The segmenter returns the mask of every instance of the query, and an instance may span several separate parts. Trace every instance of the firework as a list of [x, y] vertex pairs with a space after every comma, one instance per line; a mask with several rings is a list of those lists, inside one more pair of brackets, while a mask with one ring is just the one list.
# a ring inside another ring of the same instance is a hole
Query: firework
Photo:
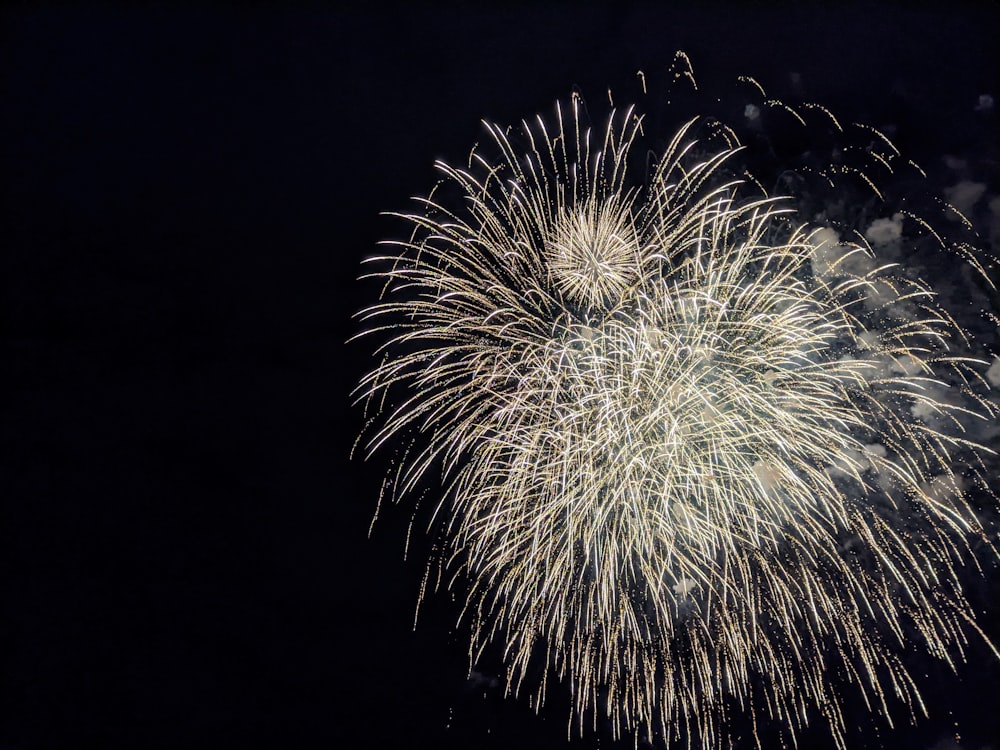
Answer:
[[[963, 332], [941, 309], [930, 287], [883, 262], [863, 235], [846, 236], [802, 220], [791, 200], [769, 196], [741, 169], [739, 140], [733, 130], [694, 118], [680, 128], [651, 166], [640, 148], [644, 119], [633, 109], [612, 113], [603, 129], [591, 130], [576, 97], [549, 122], [541, 117], [510, 130], [486, 123], [491, 149], [474, 149], [465, 169], [437, 163], [444, 184], [403, 218], [413, 233], [370, 261], [384, 287], [381, 301], [361, 313], [368, 335], [381, 336], [380, 360], [358, 387], [374, 425], [365, 437], [368, 452], [390, 443], [407, 446], [385, 485], [394, 500], [442, 477], [437, 513], [447, 546], [430, 568], [468, 582], [463, 618], [472, 626], [471, 661], [491, 641], [503, 647], [509, 692], [528, 692], [539, 708], [554, 679], [573, 694], [572, 727], [609, 722], [613, 733], [719, 747], [736, 715], [793, 735], [820, 716], [843, 747], [846, 729], [841, 690], [845, 685], [891, 723], [890, 703], [923, 712], [920, 694], [900, 655], [916, 646], [943, 660], [961, 658], [967, 630], [978, 630], [955, 571], [970, 557], [969, 540], [990, 544], [966, 494], [971, 486], [986, 489], [975, 461], [986, 450], [962, 434], [962, 418], [996, 416], [994, 405], [978, 395], [980, 362], [962, 355]], [[884, 137], [882, 162], [897, 155]], [[966, 247], [942, 245], [974, 261]]]

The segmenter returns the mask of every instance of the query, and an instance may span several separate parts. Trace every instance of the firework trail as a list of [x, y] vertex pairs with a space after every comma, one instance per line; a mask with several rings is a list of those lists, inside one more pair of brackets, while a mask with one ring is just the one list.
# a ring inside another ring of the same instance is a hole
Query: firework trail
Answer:
[[[844, 684], [891, 724], [891, 703], [923, 713], [920, 694], [899, 655], [915, 646], [952, 664], [976, 626], [955, 571], [970, 558], [970, 540], [990, 544], [965, 490], [986, 488], [976, 461], [985, 449], [962, 435], [960, 416], [995, 417], [994, 405], [980, 396], [979, 362], [962, 355], [963, 332], [939, 306], [928, 286], [881, 262], [864, 238], [806, 224], [788, 199], [770, 197], [740, 169], [740, 145], [733, 130], [695, 119], [681, 127], [651, 167], [645, 160], [642, 118], [632, 109], [612, 114], [604, 128], [591, 130], [576, 97], [549, 122], [540, 117], [514, 131], [486, 123], [494, 156], [475, 148], [465, 169], [438, 162], [444, 185], [402, 219], [413, 227], [409, 240], [385, 243], [372, 275], [385, 282], [381, 301], [360, 313], [368, 335], [382, 336], [378, 363], [358, 386], [371, 418], [366, 450], [409, 441], [384, 488], [396, 500], [440, 473], [442, 488], [437, 512], [447, 540], [439, 569], [470, 582], [463, 616], [472, 628], [471, 660], [491, 641], [502, 645], [510, 692], [528, 691], [539, 708], [553, 679], [573, 691], [572, 727], [609, 721], [614, 733], [723, 748], [735, 716], [766, 724], [793, 738], [811, 719], [824, 718], [838, 746], [845, 744]], [[878, 160], [897, 156], [887, 140]], [[965, 246], [947, 247], [975, 262]]]

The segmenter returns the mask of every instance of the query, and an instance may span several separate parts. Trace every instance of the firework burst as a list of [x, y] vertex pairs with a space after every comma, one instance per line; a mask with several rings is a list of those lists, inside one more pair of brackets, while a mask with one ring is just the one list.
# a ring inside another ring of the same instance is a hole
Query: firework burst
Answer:
[[[607, 720], [616, 736], [639, 735], [715, 747], [728, 744], [727, 726], [737, 714], [794, 735], [819, 715], [843, 747], [846, 729], [840, 688], [847, 685], [888, 722], [891, 702], [922, 712], [921, 696], [900, 655], [916, 646], [944, 660], [961, 657], [968, 629], [978, 630], [955, 571], [969, 556], [969, 539], [989, 544], [965, 491], [984, 483], [974, 461], [984, 449], [962, 435], [960, 416], [995, 417], [995, 407], [977, 394], [979, 363], [960, 354], [963, 333], [940, 308], [928, 286], [881, 262], [862, 236], [844, 237], [799, 219], [790, 200], [766, 196], [739, 167], [740, 145], [733, 131], [694, 119], [681, 127], [652, 166], [635, 158], [644, 123], [634, 109], [612, 114], [604, 129], [589, 130], [575, 97], [549, 124], [541, 117], [512, 131], [486, 123], [494, 156], [476, 148], [464, 169], [438, 163], [445, 184], [404, 219], [413, 234], [370, 261], [385, 286], [381, 301], [361, 313], [369, 335], [381, 335], [380, 360], [358, 387], [372, 418], [367, 450], [406, 438], [408, 447], [385, 484], [393, 499], [411, 493], [433, 473], [443, 476], [439, 512], [447, 544], [438, 566], [469, 581], [464, 616], [472, 628], [471, 658], [489, 641], [502, 644], [510, 692], [528, 691], [539, 708], [553, 677], [572, 690], [574, 727]], [[956, 474], [959, 457], [973, 462]]]

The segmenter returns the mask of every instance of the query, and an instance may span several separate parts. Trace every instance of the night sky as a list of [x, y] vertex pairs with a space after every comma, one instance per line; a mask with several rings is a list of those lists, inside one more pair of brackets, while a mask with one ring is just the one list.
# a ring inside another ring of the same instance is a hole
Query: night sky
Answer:
[[[982, 93], [1000, 98], [1000, 13], [972, 3], [923, 4], [705, 3], [700, 10], [658, 10], [644, 3], [505, 3], [383, 4], [343, 11], [319, 4], [145, 8], [20, 3], [0, 10], [0, 365], [7, 378], [0, 413], [0, 749], [224, 747], [611, 748], [606, 736], [566, 743], [565, 698], [556, 694], [542, 716], [493, 687], [498, 655], [490, 653], [467, 680], [466, 630], [453, 628], [459, 607], [446, 592], [429, 598], [413, 631], [413, 615], [429, 543], [418, 527], [402, 560], [411, 507], [387, 508], [368, 537], [385, 456], [348, 460], [363, 418], [348, 394], [371, 362], [367, 343], [344, 343], [359, 330], [351, 315], [371, 300], [371, 287], [357, 283], [360, 260], [406, 230], [379, 212], [409, 209], [409, 197], [430, 191], [437, 157], [459, 163], [482, 134], [479, 118], [508, 123], [545, 111], [577, 86], [587, 99], [602, 100], [608, 87], [664, 73], [678, 48], [689, 53], [702, 86], [753, 74], [778, 96], [801, 90], [845, 118], [894, 128], [896, 142], [937, 180], [945, 153], [991, 163], [996, 178], [1000, 133], [997, 111], [974, 112]], [[979, 644], [956, 676], [932, 663], [922, 684], [933, 716], [916, 727], [874, 728], [853, 705], [851, 747], [928, 748], [961, 736], [961, 748], [1000, 747], [1000, 664]], [[1000, 591], [996, 569], [969, 593], [981, 611]], [[1000, 614], [994, 602], [984, 626], [1000, 643]], [[818, 723], [801, 746], [823, 748], [829, 744]]]

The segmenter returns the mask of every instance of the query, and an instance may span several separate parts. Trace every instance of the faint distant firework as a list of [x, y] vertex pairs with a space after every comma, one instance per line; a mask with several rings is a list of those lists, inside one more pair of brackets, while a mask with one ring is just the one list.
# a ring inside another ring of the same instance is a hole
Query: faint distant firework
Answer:
[[[882, 237], [830, 226], [800, 212], [796, 200], [768, 193], [746, 167], [736, 130], [703, 117], [685, 122], [653, 159], [647, 156], [644, 119], [634, 108], [612, 112], [603, 128], [592, 129], [576, 96], [550, 120], [539, 117], [513, 130], [486, 123], [490, 147], [474, 149], [465, 168], [437, 163], [444, 182], [411, 213], [397, 214], [413, 232], [368, 262], [384, 286], [380, 301], [360, 313], [366, 335], [378, 339], [377, 362], [358, 387], [371, 422], [363, 442], [368, 454], [390, 443], [400, 451], [382, 490], [395, 500], [440, 483], [436, 512], [446, 544], [427, 574], [468, 583], [463, 617], [472, 629], [471, 663], [489, 642], [503, 650], [508, 692], [529, 694], [538, 710], [555, 680], [573, 694], [571, 729], [609, 723], [613, 733], [712, 748], [729, 745], [733, 720], [750, 722], [758, 746], [763, 725], [793, 739], [811, 720], [824, 719], [837, 745], [845, 748], [845, 689], [891, 723], [891, 703], [923, 713], [920, 693], [901, 656], [915, 647], [952, 664], [978, 627], [958, 581], [973, 547], [997, 553], [969, 498], [971, 490], [993, 502], [980, 459], [989, 451], [964, 434], [964, 422], [997, 417], [965, 333], [943, 309], [928, 284], [878, 256]], [[870, 143], [858, 166], [830, 165], [812, 172], [836, 191], [844, 175], [880, 194], [870, 171], [902, 161], [890, 140], [869, 127]], [[903, 212], [878, 224], [900, 243], [902, 221], [988, 278], [969, 245], [948, 242], [926, 220]], [[820, 118], [834, 133], [846, 130], [825, 108], [767, 102], [797, 119]]]

